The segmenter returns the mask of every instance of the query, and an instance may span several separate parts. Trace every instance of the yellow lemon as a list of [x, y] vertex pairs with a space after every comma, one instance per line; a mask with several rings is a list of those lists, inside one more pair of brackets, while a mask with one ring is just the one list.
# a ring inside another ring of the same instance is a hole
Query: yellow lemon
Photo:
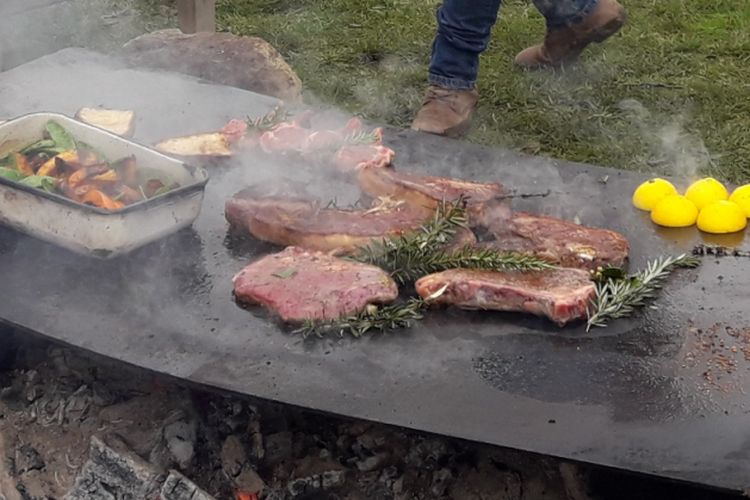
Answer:
[[698, 210], [694, 203], [684, 196], [675, 194], [666, 197], [657, 203], [651, 213], [651, 218], [653, 222], [661, 226], [670, 227], [686, 227], [694, 224], [698, 216]]
[[639, 209], [649, 211], [653, 209], [656, 204], [664, 198], [670, 195], [677, 194], [676, 188], [667, 180], [659, 178], [653, 178], [639, 185], [633, 194], [632, 201], [635, 207]]
[[745, 213], [746, 217], [750, 217], [750, 184], [746, 184], [735, 189], [728, 200], [737, 204], [742, 208]]
[[744, 229], [747, 225], [747, 217], [741, 207], [735, 203], [728, 201], [718, 201], [708, 205], [701, 210], [697, 220], [698, 228], [702, 231], [714, 234], [722, 234], [738, 232]]
[[721, 182], [713, 178], [705, 178], [697, 181], [690, 185], [684, 195], [700, 209], [713, 202], [723, 200], [727, 200], [728, 196], [727, 190]]

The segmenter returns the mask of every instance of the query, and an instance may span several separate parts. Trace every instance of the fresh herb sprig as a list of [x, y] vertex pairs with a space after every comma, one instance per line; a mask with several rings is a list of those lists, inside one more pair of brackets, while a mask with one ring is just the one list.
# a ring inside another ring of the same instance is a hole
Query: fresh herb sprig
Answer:
[[246, 122], [248, 126], [248, 129], [255, 130], [259, 132], [264, 132], [272, 129], [277, 125], [287, 120], [290, 115], [285, 109], [280, 106], [276, 106], [268, 113], [260, 117], [255, 118], [247, 117]]
[[679, 268], [694, 268], [700, 264], [700, 259], [683, 254], [678, 256], [662, 257], [649, 262], [644, 270], [631, 275], [627, 275], [609, 271], [599, 274], [596, 285], [596, 294], [590, 305], [588, 312], [587, 331], [594, 327], [604, 327], [611, 320], [630, 316], [636, 309], [644, 306], [655, 297], [658, 291], [674, 269]]
[[306, 338], [311, 335], [322, 337], [328, 334], [335, 334], [341, 336], [347, 333], [357, 338], [371, 331], [383, 332], [400, 328], [408, 328], [416, 321], [422, 319], [422, 312], [428, 304], [424, 299], [412, 298], [404, 303], [379, 307], [372, 305], [359, 314], [328, 321], [307, 321], [299, 328], [294, 331]]
[[353, 132], [348, 135], [344, 138], [344, 144], [351, 145], [365, 145], [374, 144], [378, 142], [379, 137], [379, 133], [377, 129], [369, 131], [362, 130]]
[[510, 270], [540, 270], [553, 269], [554, 265], [535, 256], [513, 252], [503, 252], [490, 248], [480, 248], [468, 246], [455, 250], [445, 250], [445, 246], [455, 235], [458, 229], [465, 226], [467, 222], [464, 197], [450, 203], [444, 202], [439, 205], [433, 218], [418, 231], [410, 234], [390, 237], [361, 249], [360, 253], [354, 256], [354, 260], [378, 266], [388, 271], [397, 283], [402, 285], [414, 281], [422, 276], [449, 269], [459, 268], [480, 269], [497, 271]]

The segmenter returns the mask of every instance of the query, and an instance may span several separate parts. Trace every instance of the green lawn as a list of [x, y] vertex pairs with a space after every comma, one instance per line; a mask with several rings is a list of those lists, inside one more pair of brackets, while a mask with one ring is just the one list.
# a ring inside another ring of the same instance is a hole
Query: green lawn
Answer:
[[[750, 0], [624, 0], [631, 19], [620, 35], [587, 51], [580, 65], [562, 71], [526, 73], [514, 69], [511, 62], [516, 52], [543, 37], [543, 20], [530, 3], [520, 0], [506, 0], [490, 47], [483, 57], [479, 82], [480, 108], [468, 140], [518, 149], [530, 153], [623, 168], [673, 173], [696, 171], [713, 174], [737, 181], [750, 181]], [[300, 75], [311, 97], [378, 121], [407, 127], [422, 98], [438, 0], [218, 0], [219, 28], [237, 34], [262, 36], [277, 47]]]

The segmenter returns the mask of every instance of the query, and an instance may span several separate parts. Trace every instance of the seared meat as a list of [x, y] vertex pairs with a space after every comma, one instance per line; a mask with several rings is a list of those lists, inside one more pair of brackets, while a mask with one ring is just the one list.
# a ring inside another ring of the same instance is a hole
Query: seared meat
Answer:
[[361, 190], [371, 196], [375, 197], [388, 195], [396, 199], [401, 199], [412, 205], [434, 209], [443, 201], [453, 202], [461, 196], [467, 197], [467, 212], [472, 224], [484, 226], [496, 219], [506, 219], [509, 213], [509, 208], [502, 198], [505, 192], [503, 186], [497, 183], [489, 183], [469, 181], [451, 178], [410, 174], [392, 169], [372, 168], [364, 168], [359, 171], [358, 179]]
[[396, 299], [398, 292], [397, 286], [387, 273], [380, 268], [334, 257], [321, 252], [309, 251], [295, 247], [289, 247], [279, 253], [268, 255], [248, 265], [233, 278], [234, 294], [238, 301], [249, 304], [259, 304], [275, 313], [285, 322], [298, 323], [307, 320], [331, 320], [361, 312], [370, 304], [388, 303]]
[[586, 269], [595, 269], [600, 266], [622, 266], [628, 257], [629, 245], [625, 237], [616, 232], [604, 229], [588, 227], [552, 217], [517, 212], [512, 214], [510, 221], [493, 225], [490, 229], [494, 234], [495, 240], [480, 244], [504, 251], [515, 251], [534, 254], [560, 266]]
[[228, 200], [225, 207], [225, 216], [232, 226], [247, 229], [255, 238], [281, 245], [295, 245], [310, 249], [345, 253], [384, 237], [417, 230], [432, 213], [422, 210], [403, 203], [387, 203], [379, 207], [367, 210], [347, 210], [336, 208], [322, 208], [318, 202], [303, 196], [286, 194], [266, 194], [258, 191], [268, 192], [265, 188], [248, 188], [238, 193]]
[[595, 288], [588, 272], [575, 269], [560, 268], [560, 269], [532, 272], [499, 272], [463, 269], [453, 269], [425, 276], [416, 282], [415, 287], [420, 296], [426, 298], [438, 294], [433, 303], [454, 305], [466, 309], [474, 309], [523, 312], [546, 317], [561, 326], [569, 322], [586, 317], [588, 304], [595, 294]]

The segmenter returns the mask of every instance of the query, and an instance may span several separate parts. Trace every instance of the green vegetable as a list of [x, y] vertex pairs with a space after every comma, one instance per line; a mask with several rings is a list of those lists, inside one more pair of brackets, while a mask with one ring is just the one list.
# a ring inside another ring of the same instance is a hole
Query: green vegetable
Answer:
[[5, 167], [0, 167], [0, 177], [12, 181], [18, 181], [23, 179], [23, 174], [14, 169], [9, 168]]
[[56, 145], [54, 141], [50, 139], [43, 139], [27, 146], [19, 151], [24, 155], [32, 155], [37, 153], [41, 151], [46, 151], [59, 149]]
[[33, 175], [33, 176], [26, 177], [20, 180], [19, 183], [27, 186], [36, 188], [44, 190], [51, 193], [56, 191], [56, 180], [54, 177]]
[[76, 141], [61, 125], [54, 121], [49, 121], [46, 125], [46, 130], [51, 140], [55, 143], [56, 147], [66, 150], [76, 149]]

